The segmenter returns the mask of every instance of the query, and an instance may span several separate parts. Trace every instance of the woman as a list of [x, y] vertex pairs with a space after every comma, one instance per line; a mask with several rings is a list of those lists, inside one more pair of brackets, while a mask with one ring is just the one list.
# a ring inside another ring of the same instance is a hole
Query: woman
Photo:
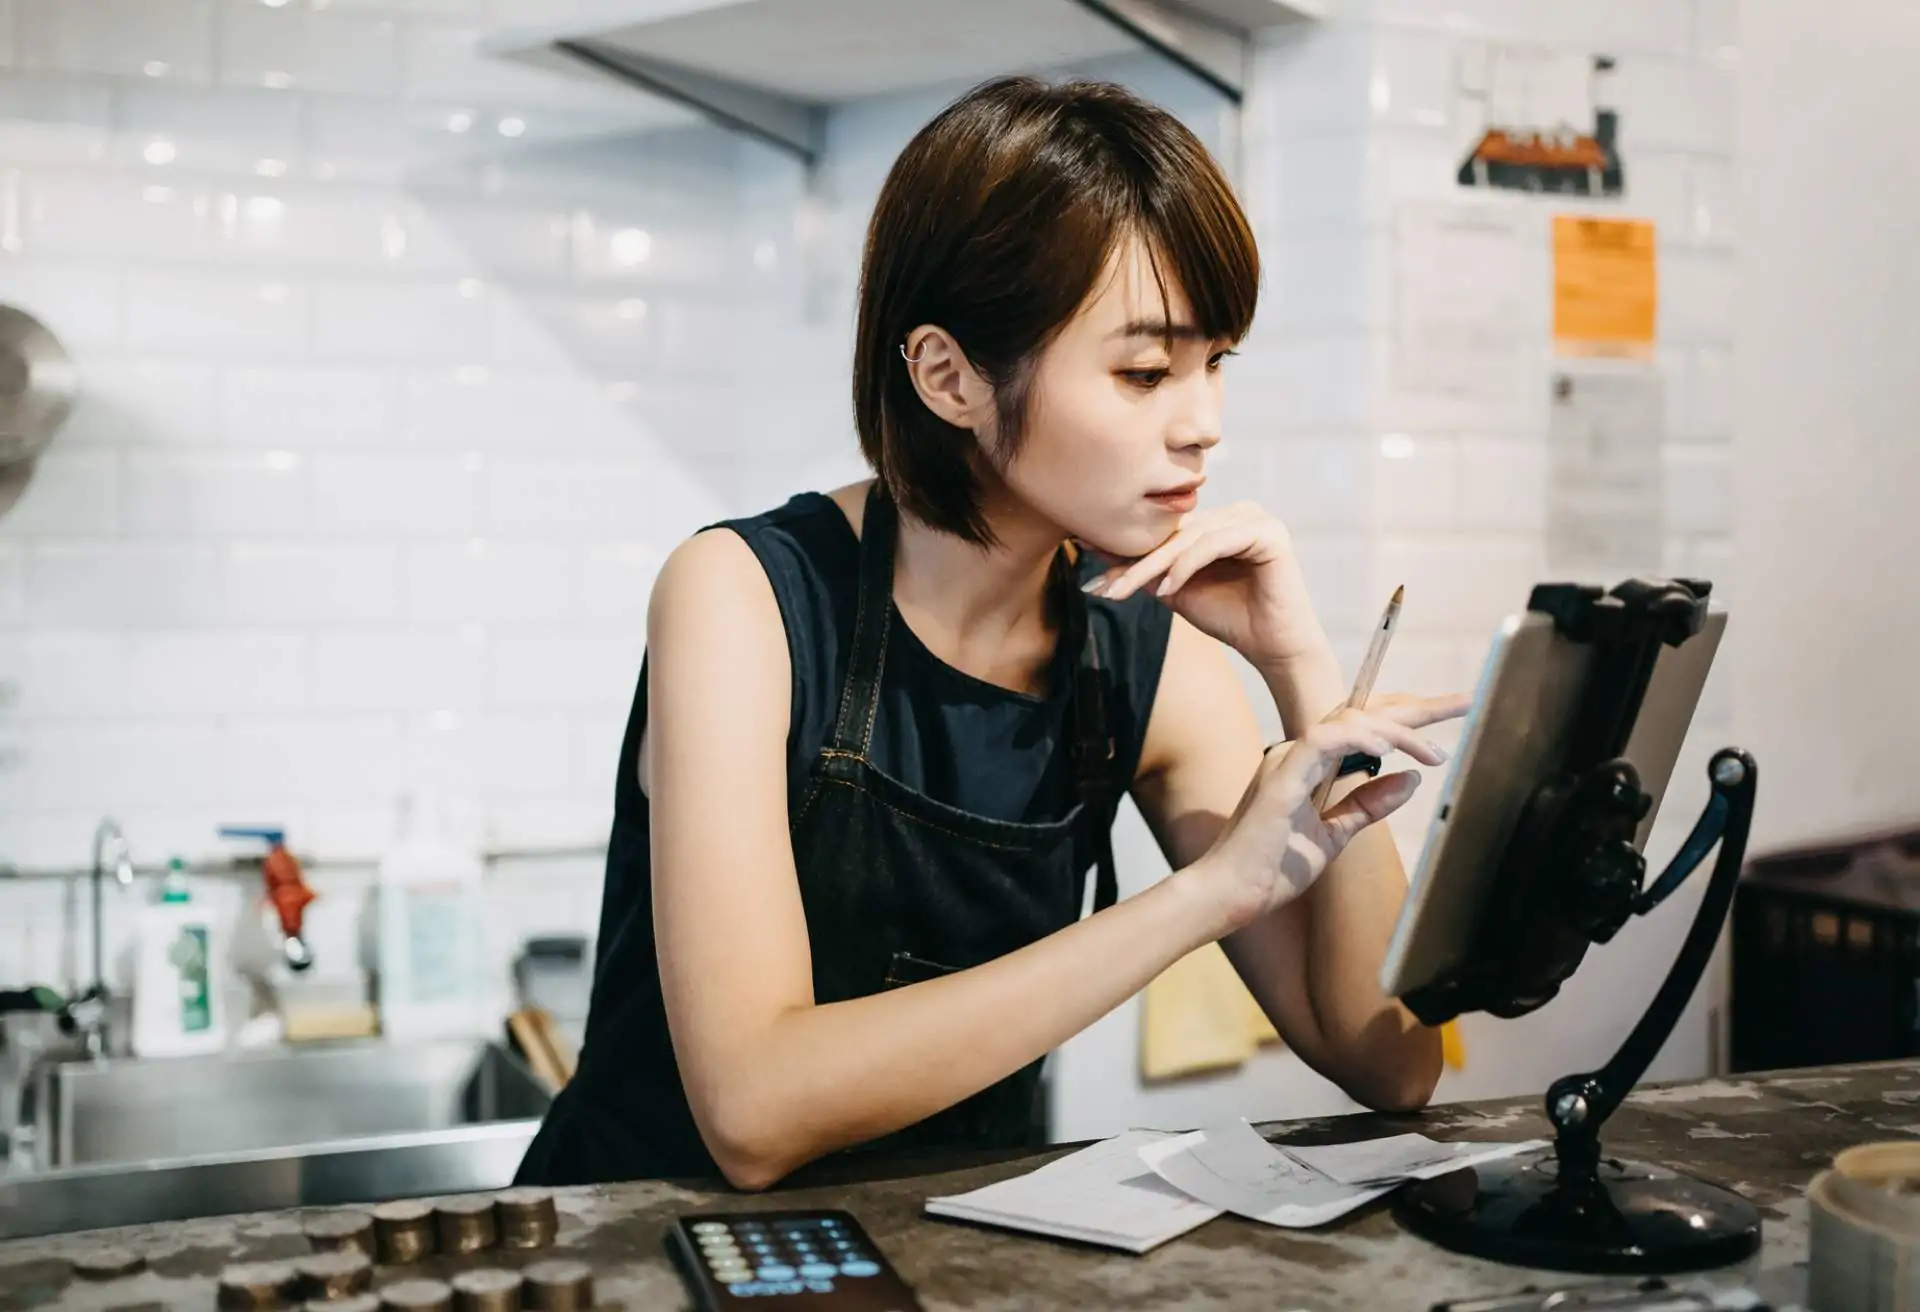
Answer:
[[[1338, 711], [1347, 691], [1279, 523], [1253, 506], [1197, 510], [1207, 451], [1220, 440], [1221, 364], [1252, 321], [1259, 267], [1250, 230], [1214, 160], [1177, 120], [1114, 85], [1006, 79], [976, 88], [923, 128], [892, 167], [870, 224], [861, 288], [853, 391], [860, 442], [877, 478], [693, 536], [664, 565], [651, 600], [646, 658], [622, 754], [590, 1020], [576, 1078], [557, 1100], [520, 1173], [525, 1181], [560, 1183], [719, 1171], [741, 1189], [764, 1189], [807, 1161], [856, 1146], [1017, 1145], [1032, 1138], [1040, 1059], [1192, 950], [1217, 939], [1291, 1048], [1360, 1101], [1385, 1109], [1423, 1104], [1440, 1071], [1439, 1037], [1378, 990], [1376, 975], [1405, 884], [1390, 837], [1371, 825], [1407, 801], [1418, 780], [1410, 770], [1365, 781], [1316, 815], [1309, 794], [1350, 753], [1444, 759], [1416, 730], [1465, 710], [1458, 696]], [[1107, 833], [1121, 791], [1130, 791], [1175, 870], [1164, 882], [1116, 903]], [[1292, 741], [1266, 751], [1224, 643], [1260, 671]], [[1092, 914], [1082, 916], [1088, 869], [1098, 867]]]

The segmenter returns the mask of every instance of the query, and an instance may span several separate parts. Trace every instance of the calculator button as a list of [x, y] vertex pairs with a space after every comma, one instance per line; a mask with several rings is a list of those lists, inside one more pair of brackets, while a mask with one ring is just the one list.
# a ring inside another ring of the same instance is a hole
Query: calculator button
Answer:
[[691, 1227], [692, 1232], [697, 1235], [726, 1235], [727, 1227], [722, 1223], [709, 1221], [694, 1223]]
[[819, 1262], [809, 1262], [797, 1268], [801, 1277], [811, 1280], [826, 1280], [838, 1273], [838, 1269], [835, 1265]]
[[787, 1281], [793, 1279], [796, 1273], [793, 1267], [775, 1262], [758, 1267], [756, 1273], [761, 1280], [776, 1281]]
[[753, 1271], [748, 1266], [737, 1264], [729, 1264], [722, 1266], [716, 1266], [713, 1270], [714, 1278], [727, 1283], [749, 1279], [754, 1275]]
[[822, 1293], [832, 1293], [834, 1286], [831, 1281], [826, 1279], [810, 1279], [804, 1282], [809, 1292]]
[[728, 1285], [728, 1292], [733, 1296], [743, 1298], [755, 1296], [760, 1292], [760, 1288], [756, 1282], [749, 1281], [736, 1281]]
[[839, 1269], [841, 1274], [850, 1277], [857, 1278], [870, 1277], [878, 1274], [880, 1269], [878, 1265], [870, 1261], [860, 1260], [842, 1262]]

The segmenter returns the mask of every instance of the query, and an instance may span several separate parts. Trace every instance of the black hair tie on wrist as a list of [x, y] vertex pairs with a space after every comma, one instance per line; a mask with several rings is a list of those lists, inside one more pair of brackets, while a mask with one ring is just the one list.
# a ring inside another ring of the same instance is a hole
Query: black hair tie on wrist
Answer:
[[1377, 777], [1383, 767], [1383, 759], [1378, 756], [1357, 752], [1343, 758], [1336, 774], [1336, 778], [1363, 771], [1370, 777]]
[[[1364, 772], [1370, 777], [1377, 777], [1383, 767], [1383, 758], [1361, 752], [1354, 752], [1342, 758], [1335, 777], [1340, 778], [1356, 773]], [[1290, 740], [1282, 739], [1268, 744], [1262, 753], [1271, 752], [1274, 748], [1286, 746]]]

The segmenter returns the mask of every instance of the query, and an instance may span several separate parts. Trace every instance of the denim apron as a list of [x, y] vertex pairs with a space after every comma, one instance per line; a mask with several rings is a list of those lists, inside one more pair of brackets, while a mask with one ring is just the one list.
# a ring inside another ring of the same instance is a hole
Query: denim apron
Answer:
[[[1085, 893], [1081, 838], [1091, 838], [1098, 870], [1094, 910], [1113, 904], [1117, 890], [1110, 843], [1113, 744], [1105, 729], [1097, 650], [1088, 628], [1087, 609], [1064, 548], [1055, 561], [1050, 582], [1065, 616], [1061, 641], [1077, 654], [1070, 712], [1076, 800], [1064, 816], [1042, 823], [1012, 822], [969, 813], [914, 791], [875, 768], [869, 756], [893, 614], [892, 583], [898, 515], [890, 498], [877, 490], [868, 497], [861, 538], [859, 598], [849, 666], [831, 739], [816, 758], [791, 834], [812, 951], [815, 1001], [824, 1004], [868, 995], [992, 961], [1070, 925], [1079, 917]], [[953, 1107], [878, 1142], [872, 1147], [1026, 1146], [1041, 1126], [1039, 1060]]]
[[[832, 733], [813, 761], [790, 823], [790, 836], [809, 938], [815, 1003], [823, 1005], [874, 994], [988, 962], [1071, 925], [1082, 911], [1087, 864], [1097, 867], [1094, 910], [1113, 904], [1117, 890], [1109, 836], [1118, 782], [1102, 693], [1099, 653], [1066, 550], [1055, 559], [1049, 583], [1062, 621], [1061, 652], [1075, 654], [1066, 729], [1074, 786], [1066, 814], [1045, 822], [1013, 822], [970, 813], [918, 792], [876, 768], [870, 756], [894, 614], [892, 584], [898, 524], [895, 505], [877, 486], [869, 495], [859, 543], [857, 618]], [[676, 1071], [656, 970], [603, 997], [597, 981], [595, 1009], [607, 1005], [614, 1050], [590, 1037], [578, 1074], [556, 1101], [519, 1171], [520, 1182], [552, 1184], [700, 1173], [710, 1164]], [[1043, 1125], [1041, 1061], [1037, 1060], [951, 1108], [851, 1152], [1035, 1146]], [[645, 811], [616, 823], [608, 857], [626, 895], [640, 900], [622, 934], [652, 932], [643, 879], [650, 879]], [[622, 770], [644, 731], [643, 701], [629, 727]], [[982, 759], [961, 766], [991, 771], [995, 762]]]

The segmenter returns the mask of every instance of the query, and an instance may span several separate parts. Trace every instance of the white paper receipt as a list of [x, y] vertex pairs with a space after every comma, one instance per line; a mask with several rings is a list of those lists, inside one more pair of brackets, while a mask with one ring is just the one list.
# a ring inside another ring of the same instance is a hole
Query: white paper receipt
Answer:
[[1141, 1158], [1161, 1178], [1192, 1197], [1253, 1220], [1284, 1227], [1310, 1227], [1328, 1222], [1391, 1190], [1389, 1186], [1362, 1189], [1337, 1182], [1271, 1146], [1243, 1119], [1142, 1147]]
[[1140, 1158], [1162, 1179], [1193, 1198], [1256, 1221], [1292, 1229], [1323, 1225], [1385, 1194], [1406, 1179], [1433, 1175], [1514, 1154], [1536, 1144], [1441, 1144], [1414, 1134], [1370, 1143], [1283, 1149], [1269, 1143], [1243, 1119], [1140, 1147]]
[[1078, 1151], [1027, 1174], [963, 1194], [927, 1199], [928, 1214], [1028, 1231], [1142, 1253], [1220, 1215], [1221, 1208], [1197, 1200], [1164, 1182], [1143, 1165], [1140, 1148], [1174, 1136], [1136, 1129]]
[[1307, 1147], [1289, 1145], [1281, 1151], [1340, 1183], [1358, 1186], [1427, 1178], [1469, 1165], [1490, 1161], [1544, 1144], [1539, 1140], [1510, 1144], [1454, 1143], [1436, 1141], [1419, 1134], [1406, 1134], [1355, 1143]]

